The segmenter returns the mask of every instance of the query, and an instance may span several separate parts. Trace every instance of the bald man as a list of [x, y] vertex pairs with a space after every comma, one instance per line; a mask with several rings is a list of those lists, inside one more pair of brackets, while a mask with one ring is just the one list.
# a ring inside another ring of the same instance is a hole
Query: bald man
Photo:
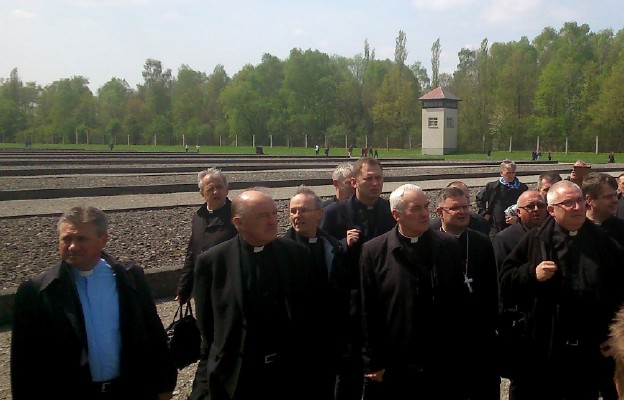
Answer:
[[316, 296], [322, 292], [311, 266], [306, 246], [291, 240], [277, 237], [277, 207], [272, 197], [258, 189], [243, 191], [232, 202], [232, 220], [238, 232], [237, 236], [211, 248], [199, 256], [195, 270], [195, 287], [194, 292], [198, 325], [202, 334], [204, 351], [208, 351], [208, 376], [210, 400], [251, 399], [263, 398], [278, 399], [323, 399], [314, 380], [329, 363], [317, 355], [323, 353], [321, 338], [326, 336], [324, 317], [327, 313]]

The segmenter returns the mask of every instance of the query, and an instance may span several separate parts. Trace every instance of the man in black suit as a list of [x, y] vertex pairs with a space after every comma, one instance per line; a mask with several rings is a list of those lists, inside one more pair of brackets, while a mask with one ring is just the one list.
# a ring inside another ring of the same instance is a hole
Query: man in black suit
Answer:
[[624, 219], [624, 174], [620, 174], [617, 179], [618, 185], [618, 192], [617, 196], [618, 200], [618, 207], [617, 211], [616, 216], [621, 219]]
[[349, 291], [345, 261], [345, 251], [340, 242], [318, 227], [323, 214], [320, 198], [309, 188], [301, 186], [290, 200], [289, 211], [291, 226], [283, 236], [303, 244], [307, 247], [312, 264], [326, 288], [320, 298], [325, 302], [325, 306], [329, 311], [327, 316], [331, 329], [328, 340], [330, 344], [326, 357], [332, 369], [328, 369], [327, 385], [329, 393], [333, 396], [336, 384], [337, 361], [347, 353], [347, 333], [349, 313]]
[[[456, 399], [465, 398], [463, 383], [466, 344], [461, 340], [469, 331], [465, 322], [468, 289], [464, 282], [462, 258], [458, 240], [442, 231], [433, 231], [429, 226], [429, 202], [425, 193], [416, 185], [406, 184], [393, 191], [390, 197], [393, 216], [399, 224], [394, 229], [367, 242], [363, 246], [360, 262], [362, 274], [362, 313], [364, 336], [363, 347], [366, 382], [363, 399]], [[449, 363], [457, 373], [458, 384], [448, 385]]]
[[[236, 236], [237, 232], [231, 220], [231, 202], [228, 197], [228, 184], [226, 176], [217, 168], [209, 168], [199, 172], [197, 176], [199, 191], [206, 202], [193, 214], [191, 234], [186, 252], [185, 261], [178, 282], [176, 300], [183, 304], [190, 300], [192, 292], [194, 279], [194, 268], [196, 259], [200, 254], [213, 246]], [[208, 394], [207, 369], [207, 354], [201, 353], [193, 384], [193, 388], [188, 400], [201, 400], [207, 398]]]
[[76, 399], [170, 399], [176, 385], [177, 373], [168, 349], [166, 334], [151, 297], [140, 266], [122, 263], [102, 251], [108, 240], [108, 222], [103, 212], [93, 207], [75, 207], [62, 215], [58, 222], [60, 263], [21, 285], [16, 293], [11, 348], [11, 378], [13, 400], [51, 398]]
[[467, 357], [475, 363], [467, 368], [461, 377], [468, 399], [500, 400], [500, 376], [496, 363], [497, 359], [495, 343], [498, 318], [498, 276], [493, 247], [488, 235], [469, 229], [470, 207], [464, 192], [455, 186], [439, 190], [436, 212], [442, 220], [440, 230], [458, 238], [461, 248], [464, 270], [464, 282], [468, 290], [468, 299], [466, 304], [468, 308], [467, 316], [468, 321], [466, 333], [459, 339], [467, 350]]
[[362, 361], [359, 349], [361, 348], [360, 287], [359, 259], [363, 243], [392, 229], [396, 223], [390, 211], [389, 202], [380, 197], [383, 187], [383, 172], [381, 163], [377, 159], [364, 157], [359, 159], [354, 163], [351, 183], [355, 190], [355, 194], [343, 203], [336, 202], [325, 208], [321, 226], [328, 234], [340, 240], [347, 251], [347, 265], [349, 276], [350, 297], [349, 355], [343, 360], [343, 364], [340, 368], [336, 394], [336, 400], [357, 400], [361, 398], [363, 384]]
[[329, 368], [329, 361], [319, 356], [323, 351], [327, 329], [324, 319], [329, 312], [322, 307], [323, 302], [318, 299], [323, 287], [310, 263], [305, 246], [285, 238], [277, 238], [277, 207], [273, 199], [262, 191], [251, 189], [241, 193], [232, 202], [233, 222], [239, 232], [236, 237], [211, 248], [198, 257], [195, 269], [195, 287], [194, 294], [198, 324], [202, 337], [202, 343], [209, 355], [207, 376], [210, 400], [236, 399], [241, 400], [263, 398], [283, 400], [290, 399], [324, 399], [319, 386], [314, 384], [317, 376], [326, 374], [322, 368]]

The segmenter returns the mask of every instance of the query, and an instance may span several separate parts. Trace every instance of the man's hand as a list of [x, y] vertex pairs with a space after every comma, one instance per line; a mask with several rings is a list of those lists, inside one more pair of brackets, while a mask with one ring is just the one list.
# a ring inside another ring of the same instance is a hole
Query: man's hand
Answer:
[[175, 297], [175, 301], [180, 302], [178, 303], [183, 304], [187, 303], [189, 299], [183, 296], [179, 295], [178, 295]]
[[385, 369], [384, 369], [370, 373], [364, 375], [365, 378], [376, 382], [382, 382], [385, 371]]
[[557, 270], [557, 265], [552, 261], [542, 261], [536, 268], [536, 277], [539, 282], [544, 282], [550, 279], [554, 275]]
[[487, 221], [490, 221], [492, 217], [491, 214], [485, 214], [484, 217]]
[[360, 237], [360, 230], [358, 229], [351, 229], [347, 231], [347, 247], [350, 247], [356, 243], [357, 243]]

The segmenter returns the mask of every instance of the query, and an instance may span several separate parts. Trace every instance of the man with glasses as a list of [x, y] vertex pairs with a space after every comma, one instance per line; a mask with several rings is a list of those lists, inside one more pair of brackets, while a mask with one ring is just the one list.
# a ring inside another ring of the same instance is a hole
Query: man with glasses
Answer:
[[[457, 240], [444, 232], [432, 230], [429, 226], [429, 201], [421, 188], [411, 184], [399, 186], [390, 196], [392, 214], [398, 225], [394, 229], [363, 244], [360, 266], [362, 273], [362, 309], [364, 336], [365, 384], [364, 399], [449, 398], [455, 399], [464, 398], [464, 387], [460, 383], [448, 384], [449, 367], [456, 371], [454, 378], [461, 376], [463, 381], [466, 343], [461, 340], [468, 332], [465, 309], [468, 292], [464, 279], [461, 251]], [[459, 196], [466, 203], [463, 193]]]
[[513, 249], [530, 229], [538, 227], [544, 222], [548, 214], [546, 202], [537, 190], [529, 190], [522, 193], [518, 199], [517, 204], [516, 212], [519, 218], [518, 222], [514, 224], [510, 227], [498, 233], [492, 240], [498, 267], [500, 268], [506, 256], [510, 254]]
[[317, 371], [321, 374], [327, 372], [319, 381], [327, 388], [328, 398], [334, 396], [338, 358], [347, 353], [347, 332], [349, 313], [349, 291], [345, 261], [345, 252], [340, 242], [318, 227], [323, 214], [320, 198], [309, 188], [301, 186], [290, 200], [289, 211], [291, 226], [283, 236], [304, 244], [308, 250], [308, 254], [312, 264], [324, 285], [323, 292], [318, 298], [325, 303], [324, 308], [329, 310], [329, 320], [328, 324], [331, 328], [330, 336], [327, 340], [329, 344], [325, 358], [329, 367], [323, 371]]
[[469, 309], [467, 316], [469, 320], [468, 326], [469, 329], [461, 340], [468, 352], [467, 358], [474, 361], [475, 365], [469, 365], [463, 376], [468, 398], [473, 399], [500, 399], [500, 378], [497, 367], [495, 342], [498, 317], [498, 278], [493, 248], [488, 236], [469, 228], [470, 214], [469, 202], [463, 191], [457, 187], [443, 188], [438, 195], [436, 212], [441, 220], [440, 230], [458, 238], [461, 247], [463, 266], [464, 282], [469, 295], [467, 305]]
[[335, 202], [324, 209], [324, 216], [321, 222], [321, 228], [329, 234], [342, 242], [343, 248], [347, 248], [347, 268], [349, 272], [350, 302], [349, 344], [350, 350], [349, 356], [343, 360], [344, 364], [341, 368], [337, 385], [336, 400], [361, 400], [363, 382], [361, 350], [360, 286], [359, 259], [363, 243], [392, 229], [396, 223], [392, 215], [388, 201], [380, 197], [383, 189], [383, 172], [381, 163], [377, 159], [364, 157], [359, 159], [354, 163], [351, 183], [356, 193], [344, 202]]
[[[475, 212], [469, 212], [469, 223], [468, 228], [486, 234], [484, 235], [489, 235], [490, 229], [490, 223], [482, 216]], [[470, 203], [470, 193], [468, 188], [464, 182], [460, 181], [453, 181], [447, 185], [447, 188], [455, 187], [461, 189]], [[439, 216], [437, 216], [429, 222], [432, 229], [436, 230], [440, 229], [441, 225], [441, 220]]]
[[623, 251], [604, 231], [586, 218], [586, 201], [580, 188], [571, 181], [563, 180], [553, 185], [547, 195], [549, 218], [537, 229], [529, 231], [504, 261], [501, 276], [501, 298], [507, 304], [515, 304], [528, 313], [528, 347], [518, 365], [518, 373], [511, 382], [510, 399], [597, 399], [604, 377], [607, 360], [603, 354], [608, 354], [608, 327], [624, 298], [624, 286]]

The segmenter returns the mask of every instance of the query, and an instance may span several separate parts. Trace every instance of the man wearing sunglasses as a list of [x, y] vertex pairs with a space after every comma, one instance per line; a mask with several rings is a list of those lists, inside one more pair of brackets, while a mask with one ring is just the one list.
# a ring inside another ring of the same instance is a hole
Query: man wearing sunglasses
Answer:
[[506, 256], [510, 254], [514, 247], [518, 244], [520, 240], [530, 229], [538, 227], [542, 224], [548, 215], [546, 202], [537, 190], [530, 190], [522, 193], [518, 199], [517, 204], [516, 212], [519, 218], [518, 223], [514, 224], [510, 227], [498, 233], [492, 240], [498, 267], [500, 268]]
[[586, 200], [580, 188], [571, 181], [564, 180], [553, 185], [547, 195], [549, 218], [538, 228], [527, 233], [503, 263], [500, 280], [502, 301], [506, 304], [515, 304], [528, 313], [527, 348], [518, 361], [518, 372], [512, 381], [509, 399], [596, 399], [602, 389], [610, 350], [607, 342], [610, 322], [624, 299], [624, 268], [624, 251], [602, 229], [586, 218]]

